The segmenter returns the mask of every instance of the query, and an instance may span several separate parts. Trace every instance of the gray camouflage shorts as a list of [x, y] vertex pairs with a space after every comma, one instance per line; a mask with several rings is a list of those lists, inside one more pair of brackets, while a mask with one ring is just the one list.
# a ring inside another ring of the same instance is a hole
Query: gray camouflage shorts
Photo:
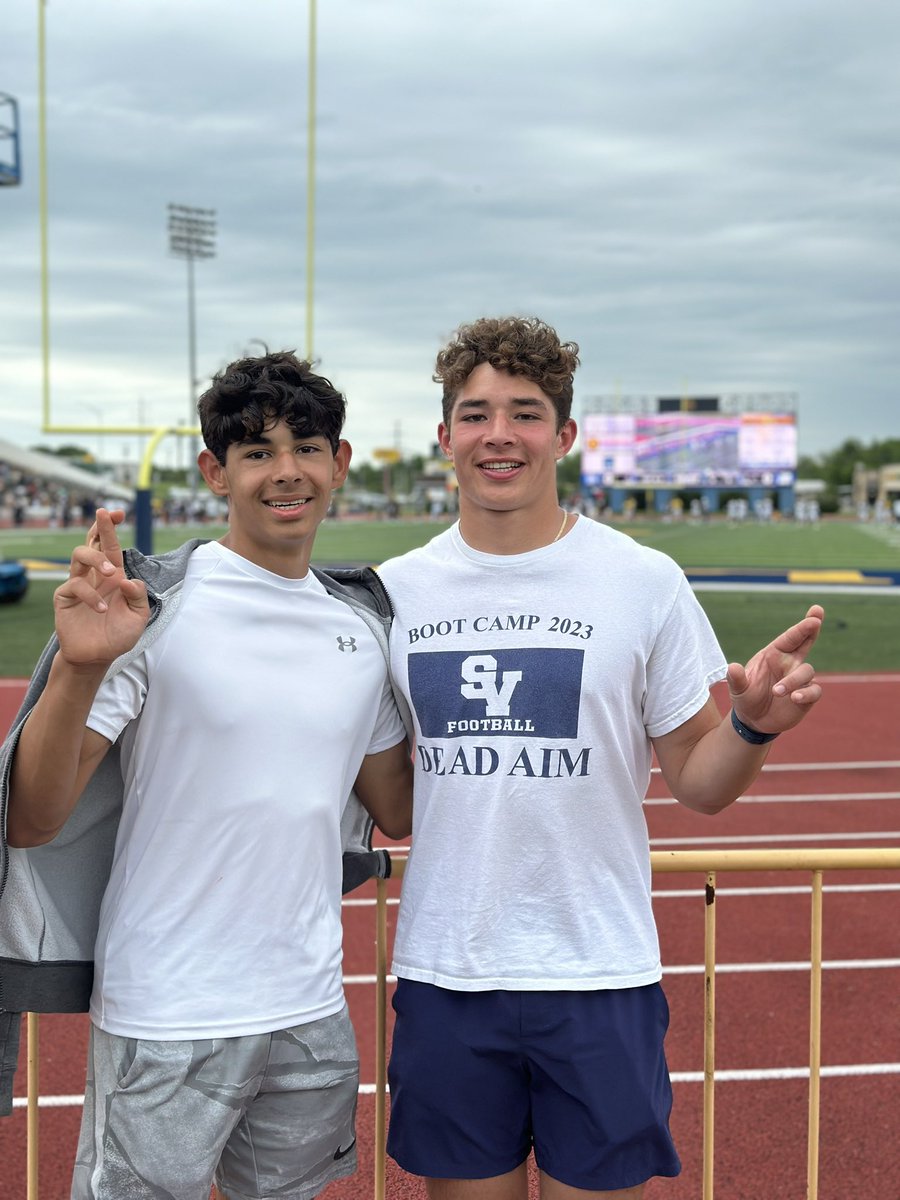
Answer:
[[355, 1116], [358, 1087], [358, 1060], [354, 1034], [345, 1005], [339, 1014], [275, 1033], [198, 1041], [152, 1041], [121, 1038], [92, 1027], [84, 1111], [71, 1192], [72, 1200], [208, 1200], [212, 1180], [228, 1200], [311, 1200], [330, 1182], [356, 1169]]

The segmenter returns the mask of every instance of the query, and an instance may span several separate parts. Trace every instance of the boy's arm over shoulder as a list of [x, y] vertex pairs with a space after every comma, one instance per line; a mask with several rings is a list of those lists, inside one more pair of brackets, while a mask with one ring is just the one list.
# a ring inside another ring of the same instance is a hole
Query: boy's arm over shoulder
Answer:
[[354, 786], [356, 794], [381, 831], [389, 837], [396, 840], [408, 837], [412, 828], [413, 766], [408, 741], [405, 739], [389, 749], [365, 756]]
[[37, 845], [52, 840], [66, 822], [84, 787], [110, 746], [109, 740], [84, 725], [110, 663], [137, 643], [150, 615], [145, 586], [125, 576], [122, 554], [109, 513], [98, 511], [100, 547], [80, 546], [73, 553], [68, 578], [54, 594], [55, 625], [60, 647], [51, 666], [45, 688], [23, 726], [13, 758], [8, 804], [8, 842], [14, 846]]

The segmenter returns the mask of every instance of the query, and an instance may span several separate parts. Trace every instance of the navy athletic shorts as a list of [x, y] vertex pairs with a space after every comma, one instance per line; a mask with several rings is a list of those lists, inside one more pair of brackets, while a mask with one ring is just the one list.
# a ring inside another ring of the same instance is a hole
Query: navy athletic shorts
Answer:
[[681, 1168], [668, 1126], [672, 1096], [663, 1044], [670, 1014], [661, 985], [597, 991], [516, 992], [506, 991], [460, 992], [400, 978], [393, 1000], [396, 1018], [389, 1072], [391, 1100], [388, 1152], [405, 1171], [430, 1178], [486, 1179], [515, 1170], [533, 1150], [538, 1168], [570, 1187], [600, 1191], [634, 1187], [654, 1176], [676, 1176]]

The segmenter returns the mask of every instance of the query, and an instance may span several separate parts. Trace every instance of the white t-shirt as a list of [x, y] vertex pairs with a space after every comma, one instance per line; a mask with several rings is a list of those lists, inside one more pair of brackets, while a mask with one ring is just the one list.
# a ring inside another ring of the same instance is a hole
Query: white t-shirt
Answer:
[[640, 986], [660, 979], [661, 966], [650, 900], [649, 844], [642, 803], [650, 779], [651, 737], [671, 732], [700, 710], [726, 665], [708, 621], [676, 563], [617, 532], [582, 518], [561, 541], [522, 555], [493, 556], [468, 548], [456, 527], [379, 569], [397, 612], [391, 634], [391, 669], [414, 714], [417, 741], [413, 842], [402, 891], [393, 965], [396, 975], [458, 990], [511, 989], [590, 989]]
[[364, 620], [328, 593], [312, 573], [297, 581], [275, 575], [214, 542], [192, 553], [179, 609], [168, 627], [132, 665], [102, 685], [87, 724], [113, 741], [121, 734], [125, 800], [110, 877], [101, 908], [90, 1016], [103, 1030], [123, 1036], [167, 1040], [253, 1034], [318, 1019], [342, 1008], [340, 816], [364, 755], [387, 749], [406, 736], [390, 694], [384, 655]]

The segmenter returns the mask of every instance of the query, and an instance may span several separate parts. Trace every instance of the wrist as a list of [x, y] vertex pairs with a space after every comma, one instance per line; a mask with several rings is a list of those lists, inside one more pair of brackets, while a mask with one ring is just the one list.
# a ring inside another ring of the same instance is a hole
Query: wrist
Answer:
[[731, 709], [731, 723], [734, 730], [743, 740], [752, 745], [758, 746], [767, 744], [777, 737], [779, 733], [764, 733], [748, 725], [738, 717], [734, 708]]
[[54, 657], [50, 670], [50, 675], [55, 682], [70, 689], [87, 691], [97, 689], [104, 678], [112, 661], [92, 661], [86, 662], [70, 661], [60, 649]]

